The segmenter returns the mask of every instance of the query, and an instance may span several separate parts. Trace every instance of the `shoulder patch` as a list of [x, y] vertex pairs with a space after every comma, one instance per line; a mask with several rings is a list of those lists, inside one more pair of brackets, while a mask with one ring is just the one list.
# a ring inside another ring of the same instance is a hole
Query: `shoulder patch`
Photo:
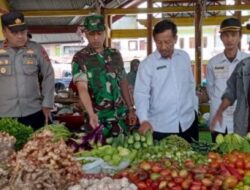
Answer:
[[45, 49], [43, 47], [41, 50], [42, 55], [46, 62], [50, 64], [50, 60], [48, 55]]

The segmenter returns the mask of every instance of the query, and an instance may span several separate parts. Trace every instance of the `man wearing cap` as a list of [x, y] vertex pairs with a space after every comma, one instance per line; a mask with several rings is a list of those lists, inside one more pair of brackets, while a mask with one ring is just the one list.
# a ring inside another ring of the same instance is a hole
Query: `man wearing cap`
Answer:
[[[47, 54], [43, 47], [40, 45], [27, 39], [27, 27], [22, 13], [13, 11], [2, 15], [1, 17], [3, 36], [4, 34], [5, 40], [0, 45], [0, 118], [9, 117], [18, 119], [18, 121], [26, 125], [31, 125], [35, 130], [41, 127], [48, 122], [50, 115], [50, 109], [53, 108], [54, 98], [54, 72]], [[42, 88], [40, 91], [40, 85], [38, 79], [39, 73], [42, 77], [42, 81], [41, 84]]]
[[[245, 53], [240, 51], [238, 47], [241, 41], [241, 24], [239, 20], [235, 18], [228, 18], [223, 20], [220, 26], [220, 31], [221, 35], [220, 36], [225, 48], [223, 53], [217, 55], [209, 60], [207, 68], [207, 87], [208, 93], [210, 100], [210, 123], [212, 118], [214, 117], [219, 106], [221, 102], [221, 98], [226, 88], [226, 83], [228, 79], [238, 63], [245, 58], [249, 56], [249, 55]], [[223, 123], [218, 123], [211, 129], [212, 141], [214, 142], [218, 134], [225, 134], [234, 132], [233, 118], [233, 114], [235, 109], [236, 104], [229, 106], [224, 112], [223, 115]]]
[[[116, 49], [112, 49], [104, 46], [105, 34], [104, 16], [95, 14], [86, 17], [84, 23], [86, 37], [89, 43], [88, 46], [76, 53], [73, 59], [73, 67], [72, 71], [73, 75], [73, 80], [77, 87], [80, 98], [87, 111], [89, 119], [89, 123], [93, 129], [100, 124], [104, 125], [103, 133], [107, 136], [115, 136], [127, 130], [124, 120], [127, 112], [130, 123], [133, 124], [136, 122], [136, 118], [133, 106], [129, 94], [128, 85], [121, 55]], [[124, 100], [127, 106], [123, 103]]]

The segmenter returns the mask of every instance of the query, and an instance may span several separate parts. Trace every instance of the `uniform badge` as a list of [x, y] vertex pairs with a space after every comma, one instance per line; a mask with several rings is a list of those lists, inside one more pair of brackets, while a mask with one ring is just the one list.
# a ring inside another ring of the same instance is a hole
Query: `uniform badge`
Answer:
[[9, 64], [9, 62], [6, 58], [6, 60], [4, 60], [4, 64], [7, 64], [5, 65]]
[[109, 55], [107, 58], [107, 62], [111, 62], [112, 60], [112, 59]]
[[18, 25], [22, 23], [22, 20], [20, 18], [16, 18], [15, 21], [14, 21], [16, 25]]
[[0, 54], [6, 53], [6, 50], [4, 49], [0, 49]]
[[33, 60], [31, 59], [27, 59], [26, 64], [32, 65], [33, 64]]
[[34, 54], [34, 50], [32, 49], [28, 49], [27, 52], [27, 54]]
[[6, 73], [6, 68], [1, 68], [0, 71], [2, 74]]

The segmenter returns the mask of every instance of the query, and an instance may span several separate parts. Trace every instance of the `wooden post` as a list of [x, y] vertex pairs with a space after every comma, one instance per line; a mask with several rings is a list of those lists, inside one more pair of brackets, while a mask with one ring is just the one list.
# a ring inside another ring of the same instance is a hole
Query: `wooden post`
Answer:
[[[0, 16], [5, 13], [9, 11], [9, 6], [10, 8], [8, 1], [6, 0], [0, 0]], [[4, 37], [2, 31], [2, 25], [0, 20], [0, 40], [4, 40]]]
[[[241, 22], [242, 25], [243, 23], [242, 22], [242, 18], [241, 20], [242, 16], [241, 11], [235, 11], [235, 15], [237, 19], [238, 18]], [[235, 5], [241, 5], [241, 0], [235, 0]], [[239, 49], [241, 49], [241, 43], [238, 44]]]
[[[152, 27], [153, 28], [152, 24], [153, 16], [152, 14], [148, 14], [147, 17], [147, 55], [151, 54], [152, 52], [152, 37], [153, 31]], [[153, 7], [153, 3], [152, 0], [148, 0], [147, 2], [147, 6], [148, 8], [152, 8]]]
[[196, 85], [202, 84], [201, 83], [201, 73], [202, 55], [202, 4], [201, 0], [197, 0], [195, 8], [195, 44], [195, 75]]

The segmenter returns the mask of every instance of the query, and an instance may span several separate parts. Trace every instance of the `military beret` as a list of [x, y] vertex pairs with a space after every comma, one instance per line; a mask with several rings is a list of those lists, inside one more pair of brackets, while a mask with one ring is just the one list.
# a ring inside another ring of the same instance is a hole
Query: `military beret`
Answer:
[[24, 15], [20, 12], [15, 11], [11, 11], [11, 12], [6, 13], [1, 16], [1, 20], [2, 24], [3, 27], [7, 27], [13, 32], [22, 31], [26, 29], [27, 29], [27, 27], [24, 20]]
[[221, 24], [220, 27], [220, 33], [230, 31], [241, 31], [241, 21], [240, 23], [239, 19], [235, 18], [226, 18], [228, 19], [224, 19]]
[[105, 16], [99, 15], [98, 15], [94, 14], [96, 15], [91, 15], [86, 17], [84, 22], [84, 26], [86, 30], [87, 29], [89, 31], [103, 31], [105, 30], [104, 17]]

